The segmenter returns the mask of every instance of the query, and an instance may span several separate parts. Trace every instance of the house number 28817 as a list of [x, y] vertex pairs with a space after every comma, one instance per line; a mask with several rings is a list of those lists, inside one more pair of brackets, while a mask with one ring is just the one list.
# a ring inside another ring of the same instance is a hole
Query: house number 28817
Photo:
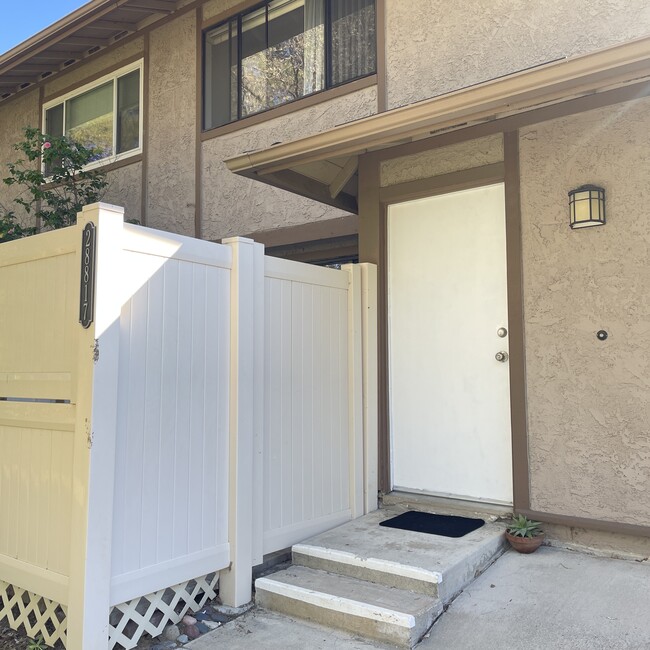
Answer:
[[82, 235], [81, 266], [80, 301], [79, 321], [84, 328], [88, 328], [93, 321], [94, 315], [94, 295], [95, 273], [95, 249], [96, 231], [95, 226], [91, 221], [84, 227]]

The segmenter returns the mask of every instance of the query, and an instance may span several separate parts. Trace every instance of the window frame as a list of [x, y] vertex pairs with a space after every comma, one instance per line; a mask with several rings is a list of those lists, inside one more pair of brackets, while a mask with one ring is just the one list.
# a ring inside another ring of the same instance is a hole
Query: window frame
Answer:
[[[132, 157], [139, 156], [143, 153], [144, 119], [144, 58], [132, 63], [111, 72], [103, 76], [47, 101], [41, 108], [43, 130], [45, 134], [46, 117], [47, 111], [59, 105], [63, 104], [63, 128], [65, 137], [66, 102], [84, 94], [109, 82], [113, 82], [113, 154], [92, 162], [85, 166], [83, 170], [89, 170], [112, 164]], [[118, 79], [137, 70], [139, 71], [139, 147], [117, 154], [117, 129]]]
[[[379, 34], [378, 30], [379, 20], [380, 0], [374, 0], [375, 30], [375, 65], [373, 70], [365, 74], [335, 84], [331, 83], [332, 70], [331, 49], [331, 0], [325, 0], [324, 9], [325, 18], [324, 27], [325, 34], [324, 43], [325, 47], [324, 54], [324, 88], [294, 99], [272, 106], [248, 115], [242, 116], [241, 93], [241, 29], [243, 17], [269, 5], [273, 0], [263, 0], [249, 5], [228, 16], [220, 16], [219, 19], [203, 27], [201, 37], [201, 97], [201, 133], [205, 134], [224, 129], [228, 131], [243, 127], [249, 120], [253, 123], [274, 117], [274, 112], [305, 102], [311, 104], [314, 98], [324, 94], [340, 94], [342, 89], [352, 85], [351, 92], [358, 88], [374, 84], [365, 82], [376, 82], [379, 65]], [[228, 25], [233, 19], [237, 21], [238, 38], [237, 57], [237, 117], [225, 123], [213, 126], [206, 126], [207, 44], [208, 33], [224, 25]]]

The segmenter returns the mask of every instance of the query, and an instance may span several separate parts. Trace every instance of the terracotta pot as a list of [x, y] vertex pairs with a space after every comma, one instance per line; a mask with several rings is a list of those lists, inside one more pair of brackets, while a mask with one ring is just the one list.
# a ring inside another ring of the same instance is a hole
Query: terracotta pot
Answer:
[[505, 535], [511, 546], [517, 551], [521, 553], [531, 553], [537, 550], [544, 540], [544, 534], [533, 537], [523, 537], [512, 535], [506, 531]]

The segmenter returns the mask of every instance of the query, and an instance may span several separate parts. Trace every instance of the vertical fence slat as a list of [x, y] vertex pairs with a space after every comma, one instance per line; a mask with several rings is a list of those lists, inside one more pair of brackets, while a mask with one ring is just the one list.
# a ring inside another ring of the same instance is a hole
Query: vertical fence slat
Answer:
[[173, 537], [174, 529], [182, 524], [177, 519], [174, 501], [175, 481], [174, 464], [176, 441], [176, 392], [175, 381], [178, 376], [179, 346], [179, 326], [177, 298], [179, 294], [179, 263], [171, 259], [162, 269], [164, 295], [162, 321], [162, 347], [165, 352], [162, 365], [162, 372], [160, 380], [161, 424], [160, 440], [161, 460], [159, 468], [158, 491], [158, 500], [167, 506], [167, 514], [159, 518], [157, 527], [158, 545], [158, 562], [167, 561], [174, 557], [173, 550]]

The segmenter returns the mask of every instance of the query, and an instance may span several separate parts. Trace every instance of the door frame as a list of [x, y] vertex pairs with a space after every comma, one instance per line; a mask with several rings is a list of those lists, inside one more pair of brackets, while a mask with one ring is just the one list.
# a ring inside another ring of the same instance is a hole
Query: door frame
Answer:
[[[378, 363], [379, 377], [379, 490], [386, 493], [392, 489], [391, 480], [388, 322], [388, 233], [387, 229], [388, 207], [393, 204], [503, 182], [505, 187], [507, 283], [509, 323], [509, 356], [513, 499], [513, 510], [528, 509], [530, 496], [528, 459], [523, 300], [521, 222], [518, 131], [504, 132], [504, 158], [503, 162], [382, 188], [379, 181], [379, 169], [381, 161], [395, 157], [391, 150], [372, 153], [360, 164], [361, 210], [360, 234], [363, 238], [365, 215], [378, 217], [378, 311], [380, 315], [378, 331], [379, 355]], [[423, 142], [413, 143], [420, 151]], [[406, 155], [401, 149], [400, 156]]]

